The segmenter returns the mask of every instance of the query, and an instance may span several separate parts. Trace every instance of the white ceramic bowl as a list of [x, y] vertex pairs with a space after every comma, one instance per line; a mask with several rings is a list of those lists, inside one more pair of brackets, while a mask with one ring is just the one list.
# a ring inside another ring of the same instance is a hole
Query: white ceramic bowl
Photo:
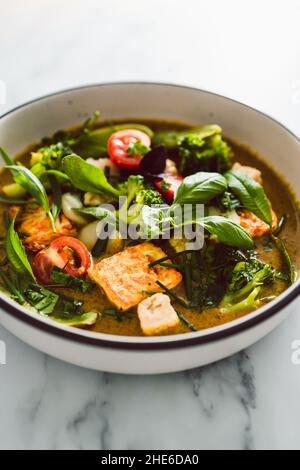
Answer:
[[[154, 118], [183, 121], [190, 124], [215, 123], [221, 125], [225, 134], [254, 149], [282, 173], [293, 188], [299, 199], [300, 151], [300, 141], [288, 129], [264, 114], [236, 101], [206, 91], [175, 85], [144, 83], [121, 83], [92, 85], [60, 92], [32, 101], [9, 112], [0, 118], [0, 145], [10, 154], [15, 154], [31, 143], [60, 129], [67, 128], [79, 124], [96, 110], [100, 110], [102, 119], [133, 118]], [[0, 297], [0, 317], [2, 325], [22, 340], [44, 352], [66, 361], [82, 366], [104, 371], [141, 374], [162, 373], [188, 369], [218, 360], [234, 353], [250, 345], [268, 333], [286, 317], [293, 307], [294, 301], [300, 292], [300, 285], [298, 281], [270, 304], [239, 319], [220, 326], [193, 333], [161, 337], [128, 337], [102, 334], [60, 325], [48, 319], [27, 311], [2, 293]]]

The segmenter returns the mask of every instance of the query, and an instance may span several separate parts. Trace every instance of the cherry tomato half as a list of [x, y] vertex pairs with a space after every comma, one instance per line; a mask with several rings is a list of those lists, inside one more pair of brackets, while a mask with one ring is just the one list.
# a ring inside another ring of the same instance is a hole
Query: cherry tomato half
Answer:
[[183, 177], [176, 175], [167, 174], [163, 174], [158, 177], [157, 181], [154, 183], [157, 189], [161, 194], [166, 201], [168, 202], [172, 202], [174, 198], [176, 192], [178, 188], [181, 184], [183, 180]]
[[39, 281], [44, 284], [49, 284], [53, 283], [51, 277], [53, 269], [55, 266], [61, 269], [66, 273], [72, 276], [77, 277], [85, 275], [91, 264], [91, 259], [90, 254], [85, 245], [79, 240], [73, 237], [67, 236], [61, 236], [52, 241], [49, 247], [37, 253], [33, 260], [32, 264], [33, 272]]
[[140, 162], [143, 157], [138, 150], [133, 149], [132, 155], [127, 151], [132, 148], [136, 142], [140, 142], [143, 146], [149, 149], [151, 142], [150, 137], [145, 133], [141, 131], [133, 129], [125, 129], [114, 133], [110, 136], [107, 145], [107, 150], [111, 160], [119, 167], [124, 169], [131, 170], [137, 170], [139, 166]]

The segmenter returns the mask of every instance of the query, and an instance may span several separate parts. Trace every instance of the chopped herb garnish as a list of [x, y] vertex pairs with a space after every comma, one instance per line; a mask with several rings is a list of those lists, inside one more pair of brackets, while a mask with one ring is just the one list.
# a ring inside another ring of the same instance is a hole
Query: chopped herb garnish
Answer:
[[170, 183], [164, 180], [163, 179], [160, 183], [161, 190], [164, 191], [168, 191], [170, 187]]
[[176, 312], [179, 318], [182, 322], [186, 326], [192, 331], [195, 332], [199, 330], [188, 320], [186, 318], [183, 314], [177, 311], [178, 312]]
[[89, 292], [92, 288], [93, 284], [89, 281], [81, 277], [75, 277], [63, 272], [64, 271], [58, 268], [59, 267], [54, 267], [51, 275], [51, 279], [57, 284], [56, 287], [68, 287], [83, 293]]
[[11, 277], [11, 272], [5, 271], [1, 269], [0, 270], [0, 276], [3, 282], [4, 286], [10, 293], [12, 298], [22, 305], [26, 302], [24, 297], [18, 287], [16, 286]]
[[283, 272], [279, 270], [276, 270], [275, 273], [275, 277], [278, 279], [285, 281], [289, 281], [290, 276], [289, 273]]
[[141, 141], [137, 141], [135, 142], [127, 148], [127, 154], [131, 156], [133, 156], [137, 155], [142, 156], [149, 152], [149, 148], [144, 145]]
[[183, 299], [176, 294], [171, 290], [164, 285], [164, 284], [157, 280], [156, 282], [160, 288], [164, 290], [171, 298], [186, 308], [190, 308], [189, 304]]
[[59, 296], [47, 289], [36, 284], [31, 284], [26, 290], [25, 288], [24, 294], [31, 305], [42, 314], [47, 315], [52, 314], [59, 300]]
[[278, 223], [278, 225], [276, 229], [274, 230], [273, 234], [277, 237], [281, 232], [287, 220], [287, 216], [285, 215], [283, 215], [280, 219]]
[[225, 208], [229, 210], [233, 210], [238, 208], [241, 207], [241, 204], [238, 198], [234, 196], [231, 192], [227, 191], [225, 191], [221, 199], [221, 205], [225, 207]]
[[103, 310], [103, 314], [109, 316], [113, 317], [115, 320], [120, 321], [121, 319], [121, 318], [120, 314], [118, 310], [113, 308], [107, 308]]
[[72, 317], [78, 315], [80, 315], [82, 312], [83, 301], [82, 301], [75, 299], [68, 299], [64, 301], [63, 310], [63, 316], [66, 317]]

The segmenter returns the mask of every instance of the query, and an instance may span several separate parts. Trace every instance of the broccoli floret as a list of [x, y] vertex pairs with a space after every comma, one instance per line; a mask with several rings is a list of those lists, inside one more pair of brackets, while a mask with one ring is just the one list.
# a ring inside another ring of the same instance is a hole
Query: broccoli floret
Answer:
[[161, 205], [163, 204], [163, 200], [160, 193], [157, 191], [149, 187], [140, 190], [137, 194], [135, 200], [137, 204], [146, 205], [150, 206], [153, 205]]
[[139, 192], [140, 191], [144, 189], [144, 179], [142, 176], [138, 175], [130, 175], [126, 181], [118, 185], [118, 189], [120, 190], [123, 195], [126, 195], [126, 202], [128, 208], [130, 205], [134, 200], [136, 196]]
[[249, 308], [256, 309], [259, 305], [259, 301], [257, 297], [262, 286], [271, 282], [274, 278], [274, 269], [271, 265], [263, 263], [260, 261], [252, 258], [251, 260], [237, 263], [233, 271], [231, 280], [226, 293], [219, 306], [227, 311], [235, 311]]
[[183, 138], [179, 144], [179, 153], [181, 158], [180, 167], [181, 174], [191, 174], [198, 171], [204, 171], [224, 173], [226, 171], [232, 166], [231, 161], [232, 151], [229, 145], [223, 140], [221, 135], [219, 134], [214, 135], [205, 139], [200, 139], [197, 135], [191, 134]]
[[144, 184], [144, 178], [139, 175], [132, 175], [124, 182], [119, 184], [118, 188], [121, 192], [121, 193], [127, 196], [127, 208], [133, 202], [140, 205], [159, 205], [163, 204], [163, 200], [159, 192], [154, 189], [150, 186]]
[[178, 149], [180, 160], [180, 172], [185, 176], [200, 171], [216, 172], [223, 173], [232, 167], [231, 159], [232, 155], [232, 150], [228, 144], [223, 140], [221, 135], [222, 129], [216, 125], [209, 125], [198, 128], [194, 128], [183, 131], [165, 131], [154, 135], [153, 144], [162, 144], [169, 149]]
[[61, 161], [64, 156], [68, 155], [73, 153], [72, 149], [68, 146], [60, 142], [58, 143], [40, 148], [36, 152], [32, 152], [31, 157], [30, 165], [33, 167], [38, 164], [42, 164], [45, 168], [58, 169], [60, 168]]

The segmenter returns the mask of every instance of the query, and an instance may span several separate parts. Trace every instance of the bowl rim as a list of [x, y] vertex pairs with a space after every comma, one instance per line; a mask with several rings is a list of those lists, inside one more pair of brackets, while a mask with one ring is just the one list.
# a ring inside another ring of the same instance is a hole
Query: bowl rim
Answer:
[[[155, 337], [144, 337], [113, 335], [99, 332], [91, 332], [87, 330], [61, 325], [48, 318], [36, 315], [19, 305], [4, 294], [0, 295], [0, 306], [3, 310], [19, 320], [52, 335], [91, 346], [99, 346], [107, 348], [129, 350], [160, 350], [190, 347], [214, 342], [243, 332], [271, 318], [287, 306], [300, 295], [300, 278], [297, 281], [273, 301], [257, 310], [237, 319], [215, 327], [188, 333]], [[300, 138], [282, 123], [275, 118], [262, 111], [230, 97], [201, 88], [185, 85], [165, 82], [131, 81], [114, 81], [88, 84], [64, 89], [44, 95], [21, 104], [0, 115], [0, 122], [4, 118], [26, 107], [43, 100], [67, 93], [92, 88], [111, 86], [163, 86], [191, 90], [207, 94], [233, 102], [245, 108], [253, 111], [272, 121], [287, 132], [300, 146]]]

